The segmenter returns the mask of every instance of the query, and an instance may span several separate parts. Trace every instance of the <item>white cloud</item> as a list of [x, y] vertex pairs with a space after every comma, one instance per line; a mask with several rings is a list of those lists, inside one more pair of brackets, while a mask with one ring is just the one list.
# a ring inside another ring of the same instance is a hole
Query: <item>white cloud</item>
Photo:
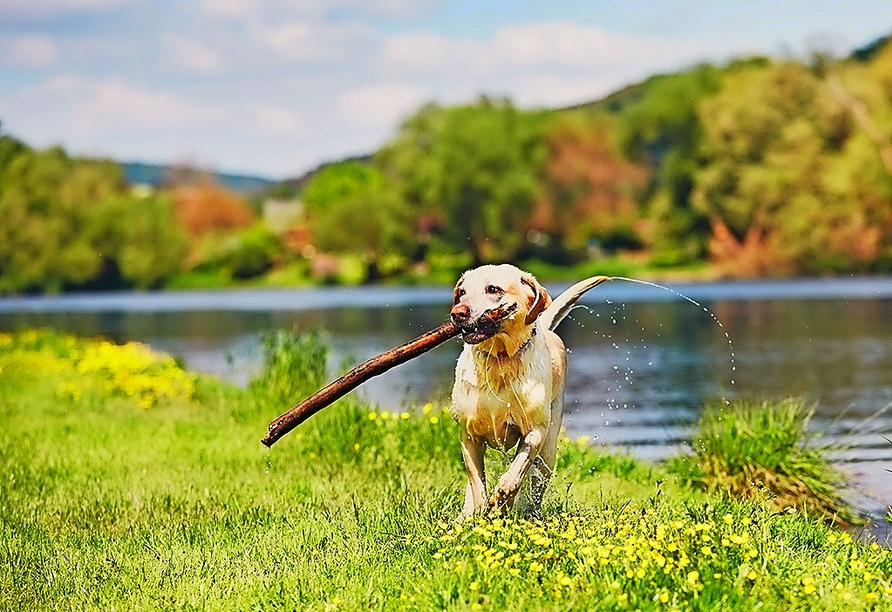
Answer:
[[59, 75], [39, 85], [25, 89], [8, 104], [6, 110], [10, 124], [23, 123], [38, 123], [61, 134], [78, 134], [88, 136], [107, 135], [119, 132], [137, 132], [156, 129], [177, 129], [223, 125], [233, 117], [232, 113], [223, 107], [192, 102], [165, 91], [152, 90], [145, 87], [129, 84], [117, 78], [99, 81], [68, 75]]
[[95, 125], [113, 123], [130, 127], [135, 126], [165, 128], [214, 125], [221, 125], [231, 118], [231, 113], [223, 108], [209, 105], [192, 103], [166, 91], [155, 91], [125, 83], [117, 79], [112, 79], [98, 84], [95, 88], [95, 94], [82, 100], [76, 112], [85, 123], [91, 123]]
[[252, 38], [261, 46], [271, 50], [278, 59], [301, 63], [327, 61], [338, 59], [348, 62], [363, 62], [364, 47], [374, 42], [375, 36], [372, 29], [359, 23], [328, 24], [311, 21], [289, 21], [270, 26], [256, 26], [252, 28]]
[[306, 131], [305, 125], [299, 114], [291, 109], [279, 106], [263, 104], [254, 105], [251, 111], [255, 128], [260, 132], [267, 135], [275, 135], [297, 137], [303, 136]]
[[566, 22], [555, 22], [499, 28], [490, 39], [482, 41], [449, 38], [433, 33], [415, 33], [395, 35], [386, 41], [375, 62], [381, 72], [414, 75], [440, 70], [452, 75], [488, 76], [509, 73], [528, 73], [535, 70], [590, 71], [619, 66], [658, 64], [668, 61], [678, 62], [699, 56], [704, 51], [695, 45], [682, 43], [670, 43], [658, 40], [611, 33], [603, 29]]
[[201, 12], [209, 17], [221, 19], [241, 20], [254, 16], [259, 13], [263, 5], [262, 0], [199, 0], [198, 5]]
[[50, 37], [43, 35], [24, 35], [0, 41], [0, 65], [6, 66], [42, 69], [50, 67], [56, 63], [59, 55], [58, 47]]
[[219, 72], [223, 67], [223, 62], [219, 53], [209, 47], [194, 39], [173, 35], [169, 35], [164, 38], [164, 45], [167, 50], [167, 55], [163, 61], [164, 66], [175, 71], [202, 74], [211, 74]]
[[622, 86], [656, 71], [676, 69], [705, 57], [705, 50], [693, 44], [611, 33], [601, 28], [566, 22], [552, 22], [498, 28], [490, 38], [483, 40], [452, 38], [429, 32], [393, 35], [383, 43], [373, 63], [379, 74], [388, 79], [430, 82], [432, 74], [439, 83], [438, 90], [450, 103], [456, 100], [456, 91], [506, 95], [522, 105], [563, 105], [581, 102], [608, 93], [610, 88]]
[[423, 13], [435, 0], [255, 0], [199, 0], [198, 5], [203, 13], [213, 18], [230, 20], [247, 19], [292, 18], [297, 17], [318, 19], [334, 12], [357, 15], [361, 14], [388, 17], [403, 17]]
[[345, 92], [340, 95], [338, 101], [338, 107], [344, 119], [352, 124], [364, 124], [390, 127], [408, 115], [430, 96], [425, 88], [406, 84], [378, 84], [354, 89]]
[[132, 158], [179, 159], [185, 152], [222, 168], [287, 176], [340, 156], [373, 151], [394, 134], [398, 123], [428, 100], [449, 104], [470, 102], [479, 95], [508, 96], [521, 107], [567, 105], [590, 100], [657, 72], [671, 71], [707, 58], [722, 60], [746, 46], [764, 52], [777, 51], [779, 41], [798, 42], [803, 30], [837, 32], [866, 41], [864, 32], [881, 32], [885, 6], [878, 0], [853, 0], [843, 9], [825, 2], [802, 9], [803, 0], [763, 0], [728, 11], [701, 0], [693, 3], [591, 3], [585, 12], [566, 3], [522, 2], [450, 3], [428, 11], [438, 0], [180, 0], [174, 3], [139, 0], [0, 0], [0, 114], [6, 128], [36, 147], [60, 141], [74, 153], [99, 152]]
[[125, 0], [3, 0], [0, 4], [0, 15], [15, 17], [57, 17], [62, 14], [93, 11], [107, 8], [116, 5], [122, 4]]

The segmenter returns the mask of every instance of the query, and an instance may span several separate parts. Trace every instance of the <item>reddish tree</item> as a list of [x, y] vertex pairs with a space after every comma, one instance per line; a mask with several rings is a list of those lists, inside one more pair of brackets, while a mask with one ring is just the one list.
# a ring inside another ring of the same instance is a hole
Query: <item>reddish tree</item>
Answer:
[[208, 179], [203, 179], [194, 184], [177, 186], [174, 190], [176, 216], [179, 223], [193, 236], [200, 236], [212, 231], [224, 231], [244, 228], [252, 224], [255, 218], [254, 212], [241, 198]]
[[576, 120], [568, 120], [555, 125], [546, 135], [548, 158], [545, 167], [544, 188], [531, 217], [531, 228], [545, 234], [568, 250], [582, 249], [590, 238], [607, 234], [619, 227], [630, 228], [637, 219], [637, 200], [646, 185], [647, 174], [644, 169], [625, 160], [613, 150], [611, 128], [604, 120], [591, 124]]

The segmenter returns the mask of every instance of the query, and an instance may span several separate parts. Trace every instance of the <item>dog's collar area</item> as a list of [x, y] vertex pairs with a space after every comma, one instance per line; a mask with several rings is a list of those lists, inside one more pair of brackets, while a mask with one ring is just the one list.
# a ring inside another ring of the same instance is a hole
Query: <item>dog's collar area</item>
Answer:
[[[537, 328], [534, 324], [531, 331], [530, 337], [520, 345], [515, 353], [510, 356], [516, 357], [522, 354], [531, 344], [535, 338], [537, 332]], [[500, 359], [509, 357], [509, 354], [505, 351], [501, 351], [495, 355]]]
[[517, 354], [522, 353], [532, 342], [536, 336], [537, 330], [537, 326], [533, 325], [530, 337], [518, 348]]

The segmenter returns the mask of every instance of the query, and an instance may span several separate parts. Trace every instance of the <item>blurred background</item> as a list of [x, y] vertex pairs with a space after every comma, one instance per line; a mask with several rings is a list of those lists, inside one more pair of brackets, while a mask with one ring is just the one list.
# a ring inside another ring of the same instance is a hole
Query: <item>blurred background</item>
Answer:
[[452, 282], [459, 270], [484, 261], [519, 261], [545, 279], [574, 279], [592, 270], [648, 277], [704, 279], [889, 272], [892, 263], [892, 11], [882, 1], [660, 2], [412, 2], [401, 0], [238, 1], [3, 0], [0, 14], [0, 294], [136, 288], [179, 288], [367, 282]]

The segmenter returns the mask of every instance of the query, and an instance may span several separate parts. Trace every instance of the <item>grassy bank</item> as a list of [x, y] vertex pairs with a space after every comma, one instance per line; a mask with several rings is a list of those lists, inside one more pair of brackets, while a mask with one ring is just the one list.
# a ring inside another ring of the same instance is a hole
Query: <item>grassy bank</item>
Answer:
[[[269, 342], [269, 367], [245, 391], [182, 371], [176, 364], [137, 345], [120, 347], [51, 334], [0, 335], [0, 609], [133, 609], [468, 610], [759, 609], [892, 610], [892, 554], [886, 549], [856, 542], [810, 513], [780, 510], [755, 498], [732, 501], [719, 488], [699, 487], [677, 469], [599, 453], [577, 442], [564, 441], [558, 474], [545, 503], [545, 521], [534, 523], [511, 517], [452, 524], [459, 510], [463, 481], [456, 427], [447, 413], [428, 405], [401, 412], [348, 399], [318, 414], [267, 452], [259, 443], [269, 420], [322, 382], [325, 350], [314, 338], [282, 336]], [[501, 459], [492, 457], [491, 471], [500, 468]]]

